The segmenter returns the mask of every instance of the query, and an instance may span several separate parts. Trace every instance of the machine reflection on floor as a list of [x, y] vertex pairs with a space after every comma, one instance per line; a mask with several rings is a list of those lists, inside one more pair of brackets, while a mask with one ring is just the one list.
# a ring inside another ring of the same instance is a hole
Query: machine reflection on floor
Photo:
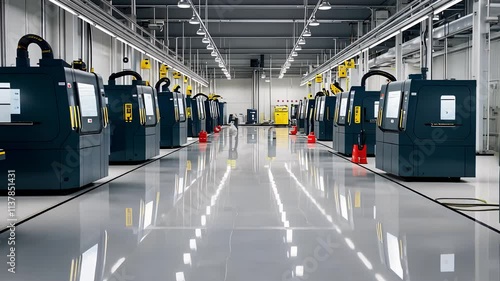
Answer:
[[[333, 275], [340, 280], [375, 280], [379, 281], [422, 280], [499, 280], [500, 233], [477, 223], [364, 168], [331, 154], [331, 149], [320, 144], [307, 144], [304, 137], [289, 136], [287, 128], [240, 127], [237, 132], [226, 130], [210, 136], [210, 143], [196, 143], [128, 173], [31, 219], [16, 227], [16, 274], [0, 270], [0, 280], [19, 281], [79, 280], [141, 280], [162, 279], [179, 281], [262, 280], [326, 280]], [[7, 265], [9, 230], [4, 230], [0, 235], [0, 261]]]

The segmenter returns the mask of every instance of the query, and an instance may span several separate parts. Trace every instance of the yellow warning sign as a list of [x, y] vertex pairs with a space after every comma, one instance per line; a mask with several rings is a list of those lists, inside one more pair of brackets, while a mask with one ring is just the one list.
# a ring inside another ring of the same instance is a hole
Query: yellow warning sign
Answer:
[[127, 227], [129, 227], [133, 225], [133, 215], [132, 208], [126, 208], [125, 212], [126, 214], [126, 221], [125, 223]]
[[354, 120], [356, 124], [360, 124], [361, 122], [361, 106], [355, 106], [355, 116]]
[[187, 165], [186, 163], [187, 167], [187, 171], [191, 171], [192, 167], [191, 161], [189, 160], [187, 160]]

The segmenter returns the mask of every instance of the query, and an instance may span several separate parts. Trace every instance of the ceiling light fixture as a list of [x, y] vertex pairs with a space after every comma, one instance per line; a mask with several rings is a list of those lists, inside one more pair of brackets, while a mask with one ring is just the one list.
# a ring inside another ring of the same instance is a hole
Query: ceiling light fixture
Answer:
[[294, 57], [298, 56], [298, 53], [294, 51], [294, 53], [293, 51], [291, 55]]
[[211, 43], [210, 42], [209, 38], [205, 35], [203, 39], [202, 38], [202, 43], [209, 44], [207, 43]]
[[210, 44], [208, 44], [206, 48], [206, 49], [210, 50], [214, 50], [214, 47]]
[[306, 37], [310, 37], [312, 35], [309, 29], [310, 28], [306, 28], [303, 33], [303, 36]]
[[214, 50], [211, 52], [211, 56], [216, 57], [217, 56], [217, 52]]
[[294, 58], [292, 57], [290, 57], [289, 60], [289, 62], [294, 62]]
[[177, 5], [178, 5], [179, 8], [184, 8], [182, 9], [188, 8], [192, 7], [191, 6], [189, 2], [185, 0], [180, 0]]
[[305, 39], [304, 38], [300, 38], [298, 41], [298, 44], [301, 45], [305, 45], [306, 43]]
[[316, 19], [315, 15], [310, 22], [309, 25], [312, 26], [319, 26], [320, 24]]
[[296, 51], [298, 51], [302, 50], [302, 47], [299, 45], [298, 44], [295, 48]]
[[200, 24], [200, 27], [196, 33], [196, 34], [201, 36], [206, 35], [206, 33], [202, 26]]
[[318, 8], [320, 10], [330, 10], [332, 8], [329, 2], [327, 1], [329, 0], [323, 0], [323, 1]]
[[194, 25], [196, 24], [200, 24], [200, 22], [197, 17], [193, 14], [192, 18], [189, 20], [189, 24], [193, 24]]

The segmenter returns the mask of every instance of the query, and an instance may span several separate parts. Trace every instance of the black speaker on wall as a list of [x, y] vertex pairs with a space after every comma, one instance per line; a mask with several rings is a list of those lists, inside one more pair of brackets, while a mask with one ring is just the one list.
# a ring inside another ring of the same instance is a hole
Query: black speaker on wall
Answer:
[[256, 68], [260, 67], [260, 63], [258, 59], [251, 59], [250, 63], [250, 67], [252, 67]]

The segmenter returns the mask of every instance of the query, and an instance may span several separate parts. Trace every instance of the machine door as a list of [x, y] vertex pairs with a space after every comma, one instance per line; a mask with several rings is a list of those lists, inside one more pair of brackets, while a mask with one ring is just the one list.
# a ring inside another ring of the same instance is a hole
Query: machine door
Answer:
[[143, 110], [145, 122], [143, 122], [145, 126], [155, 126], [157, 123], [157, 116], [156, 99], [155, 94], [152, 87], [141, 87], [143, 92], [142, 93], [142, 100], [144, 111]]
[[323, 121], [325, 118], [325, 110], [326, 96], [322, 96], [321, 98], [320, 96], [319, 104], [317, 116], [317, 121]]
[[178, 93], [177, 96], [179, 112], [179, 121], [181, 122], [185, 122], [186, 120], [186, 110], [184, 97], [182, 94]]
[[180, 121], [179, 103], [178, 98], [178, 94], [174, 92], [172, 97], [174, 108], [174, 118], [176, 123]]
[[206, 119], [206, 115], [204, 102], [202, 97], [197, 97], [196, 99], [198, 110], [198, 114], [199, 120], [204, 120]]
[[77, 92], [76, 90], [77, 101], [78, 107], [80, 111], [80, 132], [83, 134], [88, 134], [97, 133], [101, 132], [103, 124], [99, 101], [100, 97], [99, 89], [94, 84], [77, 82], [76, 84]]
[[[474, 103], [466, 102], [471, 100], [474, 101], [474, 95], [467, 86], [461, 85], [451, 85], [447, 84], [438, 85], [425, 85], [418, 89], [418, 92], [414, 92], [408, 93], [409, 98], [416, 99], [416, 108], [414, 112], [403, 113], [403, 126], [406, 126], [406, 116], [410, 117], [409, 122], [413, 122], [414, 132], [415, 136], [420, 139], [426, 139], [433, 138], [440, 132], [449, 140], [459, 141], [468, 138], [470, 134], [474, 134], [474, 120], [462, 112], [475, 112]], [[403, 101], [403, 111], [413, 110], [413, 108], [408, 109], [408, 105]]]
[[383, 107], [381, 116], [383, 120], [380, 122], [382, 130], [395, 131], [399, 131], [400, 127], [400, 123], [402, 116], [401, 117], [402, 112], [401, 108], [402, 104], [403, 91], [401, 90], [401, 86], [399, 83], [395, 83], [389, 86], [387, 92], [383, 98]]
[[339, 104], [338, 110], [337, 121], [336, 123], [341, 126], [345, 126], [346, 124], [349, 106], [349, 99], [350, 93], [346, 92], [341, 94], [340, 99], [337, 99], [337, 102], [341, 102]]

